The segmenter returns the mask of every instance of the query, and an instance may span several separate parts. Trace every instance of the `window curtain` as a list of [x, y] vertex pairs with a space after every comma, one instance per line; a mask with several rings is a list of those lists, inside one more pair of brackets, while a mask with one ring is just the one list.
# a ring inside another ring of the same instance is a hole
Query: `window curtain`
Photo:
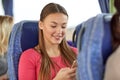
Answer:
[[99, 2], [99, 3], [101, 10], [102, 13], [109, 13], [110, 12], [109, 9], [109, 0], [98, 0]]

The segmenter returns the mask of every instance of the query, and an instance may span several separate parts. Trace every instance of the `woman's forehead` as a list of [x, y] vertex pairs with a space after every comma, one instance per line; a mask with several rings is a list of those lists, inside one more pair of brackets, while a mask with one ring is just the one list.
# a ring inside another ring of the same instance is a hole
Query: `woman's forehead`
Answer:
[[47, 16], [46, 17], [44, 20], [44, 21], [48, 21], [53, 23], [60, 22], [66, 23], [68, 20], [68, 19], [67, 15], [66, 15], [62, 13], [54, 13], [52, 14], [51, 14]]

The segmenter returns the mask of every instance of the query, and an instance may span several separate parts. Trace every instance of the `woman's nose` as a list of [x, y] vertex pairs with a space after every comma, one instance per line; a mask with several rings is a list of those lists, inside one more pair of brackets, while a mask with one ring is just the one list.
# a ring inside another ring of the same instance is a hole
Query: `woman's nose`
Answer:
[[57, 33], [62, 33], [63, 29], [62, 31], [62, 28], [58, 28], [57, 31]]

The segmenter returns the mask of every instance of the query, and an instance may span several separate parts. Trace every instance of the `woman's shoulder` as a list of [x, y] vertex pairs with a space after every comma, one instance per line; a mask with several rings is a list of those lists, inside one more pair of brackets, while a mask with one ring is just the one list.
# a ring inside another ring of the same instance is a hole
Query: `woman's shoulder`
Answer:
[[77, 50], [77, 48], [72, 46], [69, 47], [74, 50], [74, 49]]
[[22, 52], [21, 57], [25, 57], [34, 58], [39, 58], [40, 56], [40, 54], [33, 48], [29, 48], [31, 49], [28, 49]]
[[71, 49], [76, 53], [78, 53], [78, 49], [75, 47], [70, 46]]
[[34, 48], [30, 48], [22, 52], [23, 55], [23, 53], [26, 54], [30, 54], [37, 53], [38, 55], [38, 53]]

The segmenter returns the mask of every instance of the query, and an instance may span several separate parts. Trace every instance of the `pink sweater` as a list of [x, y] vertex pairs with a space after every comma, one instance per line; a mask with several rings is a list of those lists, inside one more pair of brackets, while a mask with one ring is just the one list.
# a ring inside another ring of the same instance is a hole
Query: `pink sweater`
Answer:
[[[41, 63], [40, 65], [41, 58], [40, 54], [32, 48], [30, 49], [29, 49], [23, 52], [20, 59], [19, 63], [18, 76], [19, 80], [37, 80], [39, 73], [40, 67]], [[61, 58], [61, 56], [57, 56], [59, 57], [51, 57], [51, 60], [55, 62], [56, 62], [57, 65], [55, 65], [57, 71], [58, 71], [62, 68], [66, 67], [66, 66], [63, 62]], [[54, 70], [55, 69], [51, 69], [52, 79], [56, 76], [56, 74]], [[72, 47], [72, 50], [76, 52], [77, 54], [77, 49]]]

